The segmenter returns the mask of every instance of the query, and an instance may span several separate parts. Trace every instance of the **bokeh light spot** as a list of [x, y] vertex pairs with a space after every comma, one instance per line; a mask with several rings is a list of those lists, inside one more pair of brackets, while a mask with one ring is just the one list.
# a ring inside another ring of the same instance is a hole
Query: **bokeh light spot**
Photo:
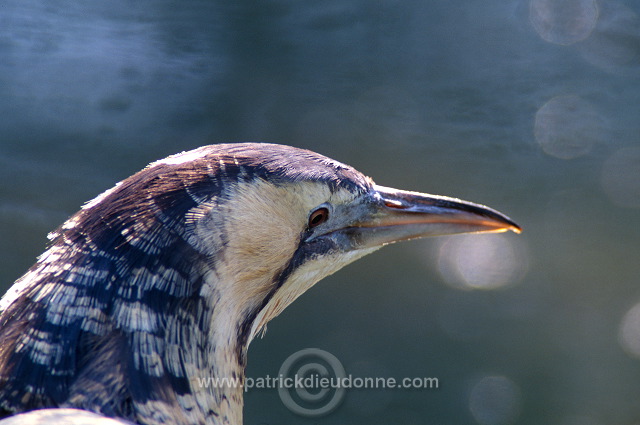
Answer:
[[612, 202], [621, 207], [636, 208], [640, 208], [640, 148], [636, 147], [627, 147], [619, 150], [609, 157], [605, 162], [603, 166], [601, 180], [602, 187], [605, 192]]
[[531, 23], [540, 37], [549, 42], [562, 45], [569, 45], [585, 39], [589, 36], [595, 27], [598, 19], [599, 11], [596, 0], [531, 0], [530, 4], [529, 17]]
[[452, 286], [459, 289], [495, 289], [509, 285], [521, 279], [526, 269], [527, 255], [522, 245], [505, 235], [486, 234], [488, 235], [464, 235], [448, 238], [440, 247], [438, 254], [438, 268], [445, 281]]
[[534, 133], [537, 141], [546, 154], [563, 159], [572, 159], [587, 154], [597, 142], [603, 140], [604, 121], [592, 105], [575, 95], [556, 96], [550, 100], [537, 111], [535, 118]]
[[502, 376], [486, 376], [479, 380], [472, 388], [469, 401], [469, 408], [473, 416], [477, 422], [483, 425], [499, 425], [513, 423], [517, 418], [520, 412], [521, 396], [519, 388], [514, 382], [507, 378]]
[[636, 13], [628, 7], [618, 1], [607, 1], [600, 4], [600, 16], [596, 27], [591, 36], [579, 45], [579, 49], [585, 59], [592, 64], [608, 71], [617, 72], [631, 70], [637, 71], [640, 58], [640, 21]]
[[619, 331], [619, 341], [622, 346], [631, 356], [640, 358], [640, 303], [638, 303], [629, 310], [624, 316], [621, 323]]

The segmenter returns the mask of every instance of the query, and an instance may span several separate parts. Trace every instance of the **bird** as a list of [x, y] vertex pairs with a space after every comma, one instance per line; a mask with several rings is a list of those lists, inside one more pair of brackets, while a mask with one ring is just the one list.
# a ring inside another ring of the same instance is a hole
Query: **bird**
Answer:
[[91, 424], [176, 424], [238, 425], [242, 424], [243, 388], [200, 388], [193, 378], [199, 376], [244, 378], [249, 344], [267, 324], [317, 281], [389, 243], [435, 235], [513, 231], [519, 233], [521, 228], [507, 216], [491, 208], [454, 198], [382, 187], [352, 167], [308, 150], [270, 143], [231, 143], [205, 146], [160, 159], [91, 200], [49, 235], [49, 247], [29, 270], [17, 280], [0, 301], [0, 407], [1, 424], [26, 423], [55, 423], [55, 418], [74, 414]]

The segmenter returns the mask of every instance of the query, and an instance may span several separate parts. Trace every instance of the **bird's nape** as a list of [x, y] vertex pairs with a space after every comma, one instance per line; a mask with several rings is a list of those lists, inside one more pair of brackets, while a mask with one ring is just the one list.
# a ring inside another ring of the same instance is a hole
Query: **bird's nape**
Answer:
[[392, 189], [374, 184], [372, 180], [353, 168], [310, 151], [280, 145], [247, 143], [207, 146], [158, 161], [91, 201], [53, 233], [51, 246], [0, 301], [0, 411], [10, 415], [42, 408], [76, 408], [140, 424], [242, 424], [242, 388], [199, 388], [191, 378], [195, 376], [244, 377], [247, 346], [262, 327], [320, 279], [388, 243], [435, 235], [471, 232], [521, 231], [512, 220], [491, 208], [452, 198]]

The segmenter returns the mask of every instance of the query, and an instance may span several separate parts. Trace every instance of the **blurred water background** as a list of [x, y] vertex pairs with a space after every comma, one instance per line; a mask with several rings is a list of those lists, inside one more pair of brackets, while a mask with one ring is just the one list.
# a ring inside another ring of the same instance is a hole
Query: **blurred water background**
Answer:
[[301, 348], [316, 347], [332, 352], [354, 376], [438, 377], [438, 390], [352, 390], [338, 409], [325, 417], [301, 418], [285, 408], [274, 390], [251, 390], [246, 397], [246, 424], [514, 424], [604, 425], [640, 423], [640, 1], [634, 0], [414, 0], [238, 1], [182, 0], [85, 2], [54, 0], [4, 0], [0, 8], [0, 279], [2, 292], [33, 263], [46, 246], [46, 234], [77, 210], [81, 204], [156, 159], [209, 143], [265, 140], [312, 149], [358, 168], [382, 185], [449, 195], [487, 204], [506, 213], [524, 227], [524, 233], [440, 238], [406, 243], [383, 249], [318, 284], [271, 324], [265, 338], [254, 342], [249, 351], [248, 376], [276, 375], [284, 359]]

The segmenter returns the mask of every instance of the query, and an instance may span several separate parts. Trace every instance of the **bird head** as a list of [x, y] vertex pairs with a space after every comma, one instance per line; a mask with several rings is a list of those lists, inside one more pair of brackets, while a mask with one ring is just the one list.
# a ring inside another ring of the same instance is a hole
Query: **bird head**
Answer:
[[315, 283], [361, 257], [374, 251], [389, 243], [423, 237], [458, 233], [520, 231], [519, 227], [506, 216], [488, 207], [452, 198], [394, 189], [377, 185], [368, 177], [349, 166], [312, 152], [281, 145], [248, 143], [205, 147], [173, 156], [154, 164], [149, 168], [173, 166], [179, 169], [208, 169], [222, 188], [185, 214], [185, 228], [192, 244], [211, 258], [216, 272], [216, 287], [226, 286], [222, 303], [237, 317], [244, 318], [240, 328], [241, 342], [248, 344], [258, 331]]
[[[320, 280], [356, 260], [390, 243], [417, 238], [471, 232], [476, 233], [513, 231], [520, 232], [520, 228], [506, 216], [488, 207], [448, 197], [399, 190], [377, 185], [369, 178], [352, 168], [315, 154], [283, 147], [275, 148], [290, 178], [280, 182], [260, 179], [238, 183], [224, 210], [227, 218], [226, 234], [234, 236], [227, 246], [229, 258], [234, 258], [226, 275], [236, 277], [234, 305], [242, 305], [237, 300], [251, 297], [245, 316], [251, 325], [249, 341], [272, 319], [278, 315], [299, 296]], [[214, 229], [207, 229], [202, 235], [206, 237]]]

